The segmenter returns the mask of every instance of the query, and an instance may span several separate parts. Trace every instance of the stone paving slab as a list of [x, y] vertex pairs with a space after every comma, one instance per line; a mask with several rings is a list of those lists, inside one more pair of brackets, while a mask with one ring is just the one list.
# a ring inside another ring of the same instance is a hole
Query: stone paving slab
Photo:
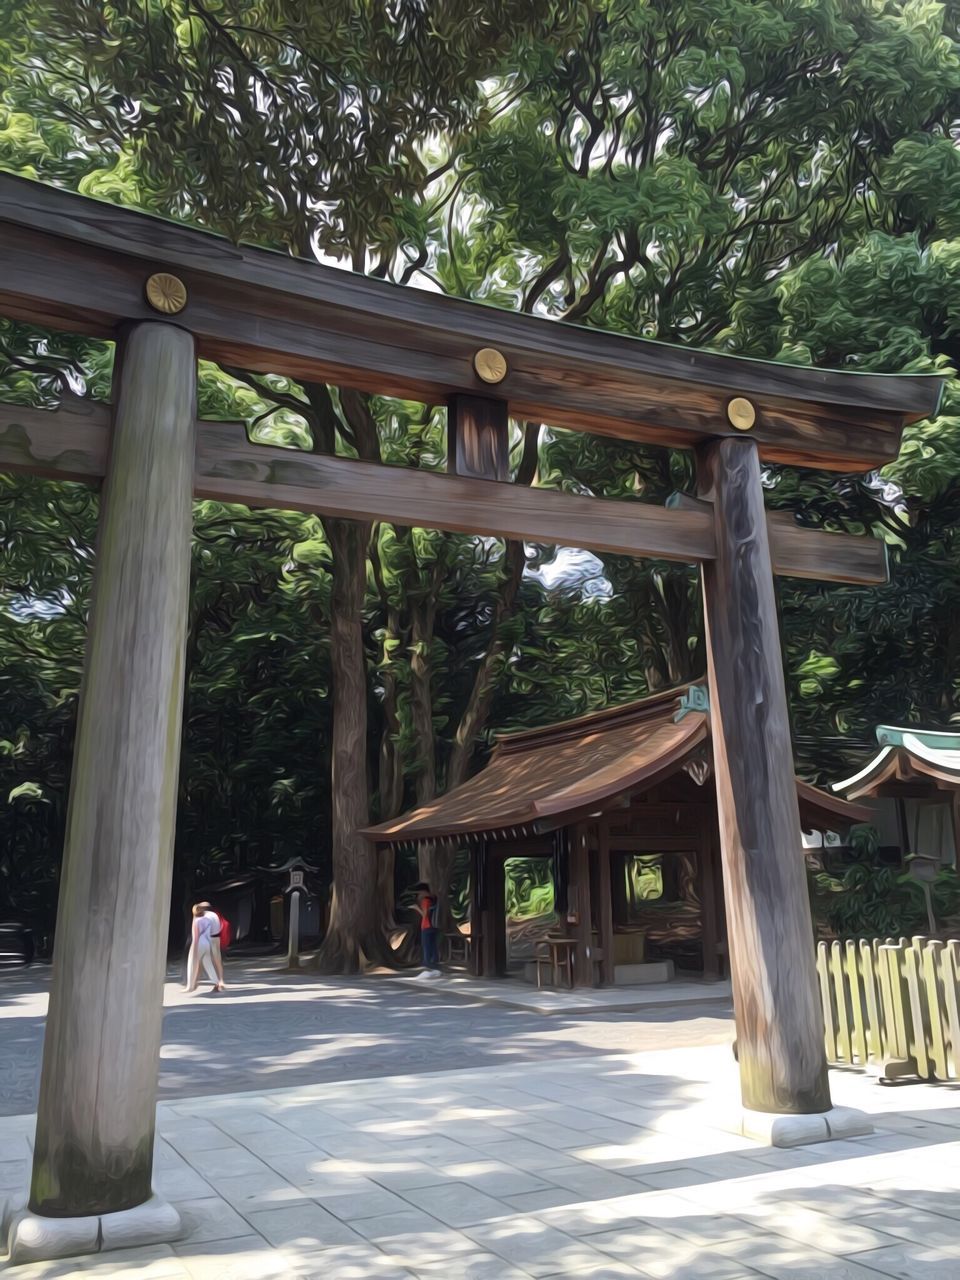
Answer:
[[[776, 1152], [719, 1128], [739, 1093], [728, 1046], [709, 1046], [342, 1082], [160, 1103], [158, 1111], [156, 1183], [181, 1210], [188, 1234], [174, 1244], [6, 1269], [12, 1280], [82, 1280], [89, 1276], [155, 1280], [525, 1280], [531, 1277], [634, 1277], [651, 1280], [960, 1280], [960, 1091], [950, 1086], [913, 1085], [888, 1090], [862, 1074], [832, 1072], [833, 1100], [871, 1112], [877, 1129], [870, 1137]], [[0, 1197], [21, 1193], [27, 1179], [31, 1125], [25, 1117], [0, 1118]]]

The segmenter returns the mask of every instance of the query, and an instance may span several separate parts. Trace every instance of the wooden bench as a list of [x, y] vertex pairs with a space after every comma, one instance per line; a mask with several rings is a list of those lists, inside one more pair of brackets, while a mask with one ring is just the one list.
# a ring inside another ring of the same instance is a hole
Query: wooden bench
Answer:
[[444, 934], [445, 950], [445, 960], [449, 963], [460, 961], [468, 968], [470, 967], [471, 947], [471, 935], [457, 929]]
[[538, 988], [542, 987], [542, 974], [545, 967], [549, 969], [553, 986], [560, 986], [560, 976], [563, 971], [566, 976], [565, 986], [572, 990], [574, 985], [574, 956], [576, 945], [576, 940], [562, 936], [548, 936], [537, 943], [534, 957], [536, 966]]

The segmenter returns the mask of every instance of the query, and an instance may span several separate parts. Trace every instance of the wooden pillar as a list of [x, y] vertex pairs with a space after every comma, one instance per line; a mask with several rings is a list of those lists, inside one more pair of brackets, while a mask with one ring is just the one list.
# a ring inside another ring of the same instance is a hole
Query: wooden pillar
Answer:
[[621, 851], [611, 851], [611, 894], [614, 922], [624, 927], [629, 923], [629, 914], [626, 887], [626, 857]]
[[469, 909], [470, 931], [470, 971], [475, 978], [483, 975], [483, 957], [482, 950], [484, 934], [483, 917], [484, 888], [482, 879], [486, 847], [486, 842], [479, 838], [470, 845], [470, 888]]
[[448, 471], [461, 476], [502, 481], [509, 480], [509, 452], [508, 407], [505, 401], [489, 397], [462, 394], [451, 396], [448, 402]]
[[703, 806], [699, 826], [699, 847], [698, 858], [700, 883], [702, 970], [704, 978], [718, 979], [720, 975], [718, 947], [716, 873], [716, 851], [714, 847], [712, 815]]
[[554, 833], [553, 872], [555, 895], [555, 909], [560, 920], [564, 920], [567, 914], [568, 902], [569, 868], [569, 834], [567, 828], [563, 827], [557, 829]]
[[482, 871], [484, 882], [482, 922], [482, 972], [485, 977], [503, 976], [506, 970], [505, 862], [499, 848], [487, 846], [484, 856], [484, 865]]
[[761, 1112], [795, 1114], [819, 1112], [830, 1109], [821, 1011], [817, 996], [813, 933], [804, 862], [800, 852], [800, 823], [771, 564], [757, 446], [752, 439], [726, 438], [711, 442], [700, 450], [701, 495], [713, 499], [717, 559], [703, 565], [711, 718], [730, 953], [744, 1107]]
[[610, 820], [607, 814], [599, 819], [598, 832], [599, 904], [600, 946], [602, 950], [602, 958], [600, 966], [600, 976], [602, 985], [615, 985], [615, 972], [611, 854], [610, 848], [609, 831]]
[[99, 527], [95, 577], [72, 775], [54, 954], [54, 974], [45, 1037], [30, 1206], [35, 1213], [61, 1218], [109, 1213], [135, 1207], [150, 1198], [156, 1097], [178, 775], [192, 525], [196, 360], [192, 336], [170, 323], [142, 323], [131, 328], [118, 348], [113, 435]]
[[895, 804], [901, 856], [901, 866], [905, 866], [912, 851], [910, 847], [909, 826], [907, 820], [905, 798], [901, 795], [896, 795]]
[[576, 917], [572, 927], [572, 935], [576, 940], [574, 971], [574, 981], [576, 986], [592, 986], [594, 981], [594, 968], [592, 958], [592, 914], [587, 823], [578, 823], [572, 828], [570, 855], [570, 906], [575, 907]]
[[728, 931], [723, 876], [723, 867], [716, 799], [713, 806], [708, 812], [708, 824], [710, 848], [714, 871], [713, 886], [715, 897], [714, 917], [717, 941], [716, 945], [718, 976], [722, 978], [730, 977]]
[[287, 968], [297, 970], [300, 966], [300, 889], [292, 889], [290, 896], [289, 909], [288, 949]]

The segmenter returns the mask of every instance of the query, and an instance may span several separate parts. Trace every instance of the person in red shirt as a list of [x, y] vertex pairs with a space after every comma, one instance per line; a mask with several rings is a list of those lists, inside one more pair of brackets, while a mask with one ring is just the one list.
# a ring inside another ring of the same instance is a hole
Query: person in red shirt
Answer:
[[418, 896], [414, 907], [420, 916], [420, 934], [424, 968], [431, 973], [439, 973], [438, 935], [437, 920], [437, 899], [426, 882], [422, 882], [413, 886]]

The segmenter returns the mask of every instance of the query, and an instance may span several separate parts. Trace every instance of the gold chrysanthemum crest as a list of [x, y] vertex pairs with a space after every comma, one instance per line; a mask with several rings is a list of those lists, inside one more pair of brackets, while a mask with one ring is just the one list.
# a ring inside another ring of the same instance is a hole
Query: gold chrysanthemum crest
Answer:
[[507, 373], [507, 361], [501, 352], [493, 348], [482, 348], [475, 353], [473, 361], [475, 372], [485, 382], [493, 384], [501, 382]]
[[166, 314], [175, 314], [183, 310], [187, 301], [187, 289], [179, 278], [167, 272], [159, 272], [150, 276], [146, 282], [145, 289], [147, 301], [156, 311]]
[[744, 431], [749, 430], [753, 427], [756, 421], [756, 411], [754, 406], [748, 399], [741, 397], [735, 397], [727, 404], [727, 415], [731, 425], [738, 430]]

